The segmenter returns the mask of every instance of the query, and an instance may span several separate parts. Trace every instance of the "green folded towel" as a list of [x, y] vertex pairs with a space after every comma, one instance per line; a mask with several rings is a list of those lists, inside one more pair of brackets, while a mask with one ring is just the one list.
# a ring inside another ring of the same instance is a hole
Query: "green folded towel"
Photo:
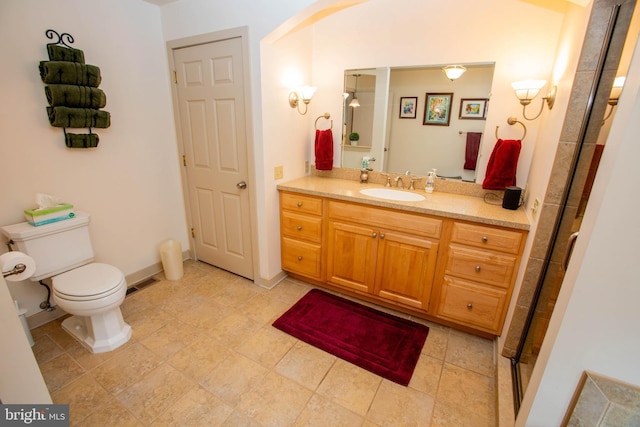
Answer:
[[102, 111], [94, 109], [82, 108], [74, 108], [59, 106], [55, 107], [47, 107], [48, 116], [51, 125], [55, 127], [72, 128], [106, 128], [110, 126], [110, 113], [106, 111]]
[[64, 61], [80, 63], [84, 64], [85, 60], [83, 51], [78, 49], [73, 48], [69, 48], [57, 45], [47, 45], [47, 49], [50, 61]]
[[90, 148], [97, 147], [99, 143], [99, 138], [97, 134], [81, 134], [65, 133], [65, 145], [70, 148]]
[[39, 67], [41, 77], [43, 82], [49, 84], [68, 84], [85, 86], [98, 87], [101, 81], [100, 69], [96, 66], [72, 62], [58, 61], [41, 61]]
[[45, 93], [50, 106], [84, 107], [98, 109], [103, 108], [106, 104], [106, 94], [100, 89], [87, 86], [67, 85], [49, 85], [45, 86]]

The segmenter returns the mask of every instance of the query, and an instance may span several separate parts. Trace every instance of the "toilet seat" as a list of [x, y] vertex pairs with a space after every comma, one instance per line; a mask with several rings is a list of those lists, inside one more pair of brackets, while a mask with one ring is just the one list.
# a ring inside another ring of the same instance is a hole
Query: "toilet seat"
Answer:
[[123, 273], [115, 267], [107, 264], [97, 263], [91, 263], [52, 277], [53, 289], [54, 294], [59, 298], [71, 301], [87, 301], [105, 298], [119, 291], [126, 283]]

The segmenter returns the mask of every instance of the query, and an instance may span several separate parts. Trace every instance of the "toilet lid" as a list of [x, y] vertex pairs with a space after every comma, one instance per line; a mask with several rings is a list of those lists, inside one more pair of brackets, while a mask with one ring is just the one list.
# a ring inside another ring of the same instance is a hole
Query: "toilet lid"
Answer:
[[72, 296], [92, 296], [104, 294], [119, 286], [124, 279], [123, 273], [115, 267], [107, 264], [97, 263], [92, 263], [77, 268], [56, 276], [52, 279], [55, 291], [60, 294]]

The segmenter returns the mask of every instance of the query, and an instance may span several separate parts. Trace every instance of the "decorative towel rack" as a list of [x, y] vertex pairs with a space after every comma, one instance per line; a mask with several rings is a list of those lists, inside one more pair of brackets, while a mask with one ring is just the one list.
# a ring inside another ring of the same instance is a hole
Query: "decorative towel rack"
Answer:
[[[513, 124], [519, 123], [523, 128], [523, 135], [521, 139], [522, 140], [524, 140], [526, 136], [527, 130], [525, 124], [517, 119], [516, 117], [512, 116], [507, 119], [507, 123], [510, 125], [515, 125]], [[498, 135], [499, 126], [496, 126], [495, 134], [496, 138], [496, 139], [500, 139]]]
[[[318, 120], [320, 120], [322, 118], [329, 120], [331, 116], [330, 117], [330, 113], [326, 112], [322, 115], [317, 117], [315, 121], [315, 129], [318, 130]], [[333, 120], [330, 120], [330, 128], [328, 129], [332, 129], [333, 127]]]

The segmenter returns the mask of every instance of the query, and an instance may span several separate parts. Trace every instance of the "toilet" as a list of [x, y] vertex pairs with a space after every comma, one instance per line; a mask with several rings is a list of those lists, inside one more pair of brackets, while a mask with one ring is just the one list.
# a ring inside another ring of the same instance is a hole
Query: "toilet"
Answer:
[[72, 315], [62, 322], [62, 327], [93, 353], [102, 353], [116, 349], [128, 341], [132, 333], [131, 327], [124, 322], [120, 307], [126, 296], [127, 284], [123, 273], [117, 268], [107, 264], [94, 262], [94, 254], [89, 235], [90, 216], [86, 213], [76, 211], [73, 218], [39, 226], [33, 226], [26, 222], [0, 227], [3, 234], [9, 239], [13, 249], [25, 253], [35, 260], [36, 270], [30, 279], [35, 282], [51, 277], [53, 288], [52, 293], [55, 303], [63, 310]]

